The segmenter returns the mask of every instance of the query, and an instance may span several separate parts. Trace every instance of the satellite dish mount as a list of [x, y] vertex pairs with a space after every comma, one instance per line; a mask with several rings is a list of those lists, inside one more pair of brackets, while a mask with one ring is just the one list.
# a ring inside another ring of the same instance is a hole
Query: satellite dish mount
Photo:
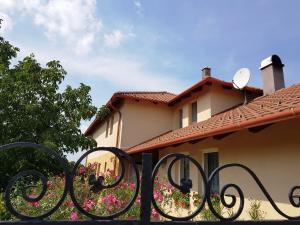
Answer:
[[241, 68], [235, 73], [233, 77], [232, 82], [234, 88], [240, 90], [244, 95], [244, 106], [247, 102], [247, 95], [246, 90], [245, 88], [248, 83], [250, 79], [250, 70], [247, 68]]

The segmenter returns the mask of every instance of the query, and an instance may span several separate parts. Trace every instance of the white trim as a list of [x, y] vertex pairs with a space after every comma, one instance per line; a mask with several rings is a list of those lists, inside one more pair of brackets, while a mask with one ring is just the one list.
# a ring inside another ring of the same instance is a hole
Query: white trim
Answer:
[[219, 152], [218, 149], [219, 148], [214, 147], [216, 148], [211, 148], [203, 149], [202, 151], [203, 155], [204, 153], [208, 153]]

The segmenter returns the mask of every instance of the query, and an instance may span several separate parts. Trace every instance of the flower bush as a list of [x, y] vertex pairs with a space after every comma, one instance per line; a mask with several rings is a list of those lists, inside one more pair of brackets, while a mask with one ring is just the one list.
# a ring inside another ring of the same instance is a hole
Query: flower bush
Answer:
[[[91, 186], [89, 183], [90, 175], [94, 174], [96, 179], [103, 178], [103, 184], [107, 185], [115, 182], [118, 177], [116, 176], [114, 171], [108, 169], [105, 174], [95, 174], [96, 166], [95, 164], [91, 164], [87, 167], [81, 166], [78, 170], [73, 182], [74, 188], [74, 193], [79, 204], [85, 211], [95, 215], [110, 215], [115, 213], [126, 207], [134, 195], [136, 184], [129, 182], [121, 182], [117, 187], [100, 190], [95, 192], [91, 191]], [[38, 216], [51, 209], [56, 205], [63, 193], [64, 183], [64, 176], [52, 176], [47, 183], [47, 192], [41, 200], [36, 202], [28, 202], [22, 198], [22, 187], [30, 185], [30, 188], [26, 189], [26, 195], [31, 198], [36, 198], [40, 193], [42, 189], [42, 185], [41, 182], [28, 182], [28, 177], [24, 180], [19, 180], [16, 185], [11, 194], [12, 204], [19, 213], [30, 216]], [[47, 219], [52, 220], [81, 220], [88, 219], [75, 208], [70, 196], [67, 196], [63, 204]], [[155, 199], [157, 199], [159, 205], [166, 204], [165, 200], [171, 193], [173, 189], [171, 186], [156, 180], [155, 184], [154, 193]], [[139, 194], [136, 200], [130, 209], [124, 214], [119, 217], [119, 219], [138, 219], [140, 215], [140, 210], [141, 198]], [[16, 219], [7, 212], [4, 206], [3, 193], [0, 193], [0, 220], [11, 220]], [[156, 210], [152, 208], [151, 211], [152, 220], [160, 220], [162, 219]]]
[[[92, 164], [87, 167], [80, 166], [73, 182], [75, 195], [79, 205], [86, 211], [95, 215], [110, 215], [118, 212], [126, 207], [134, 195], [136, 184], [129, 182], [120, 182], [119, 185], [113, 188], [98, 190], [91, 188], [90, 180], [92, 175], [95, 180], [102, 180], [103, 184], [108, 185], [114, 183], [118, 178], [113, 170], [109, 170], [104, 174], [95, 174], [96, 166]], [[57, 203], [62, 195], [64, 190], [64, 176], [52, 176], [47, 183], [47, 190], [44, 196], [40, 201], [32, 202], [25, 201], [22, 196], [24, 192], [24, 185], [30, 186], [30, 188], [25, 189], [26, 195], [31, 198], [36, 198], [40, 193], [42, 189], [42, 184], [38, 181], [33, 182], [32, 179], [19, 180], [16, 185], [11, 194], [12, 204], [18, 212], [22, 213], [23, 215], [38, 216], [53, 208]], [[174, 188], [166, 179], [162, 179], [157, 177], [154, 181], [153, 196], [159, 208], [167, 214], [171, 214], [178, 216], [183, 213], [190, 214], [201, 204], [202, 200], [200, 195], [192, 192], [185, 194]], [[62, 205], [47, 219], [52, 220], [83, 220], [88, 218], [82, 214], [75, 208], [70, 196], [67, 196]], [[139, 219], [140, 215], [141, 196], [140, 193], [134, 203], [128, 211], [120, 216], [119, 219], [125, 219], [130, 220]], [[0, 220], [12, 220], [16, 219], [7, 211], [4, 206], [3, 193], [0, 193]], [[221, 215], [225, 212], [230, 216], [231, 212], [222, 206], [218, 195], [211, 196], [213, 205], [216, 211]], [[217, 220], [208, 207], [206, 203], [202, 211], [194, 220]], [[252, 206], [250, 215], [252, 219], [262, 219], [263, 212], [259, 209], [261, 205], [256, 202]], [[152, 207], [151, 214], [151, 220], [166, 220]]]

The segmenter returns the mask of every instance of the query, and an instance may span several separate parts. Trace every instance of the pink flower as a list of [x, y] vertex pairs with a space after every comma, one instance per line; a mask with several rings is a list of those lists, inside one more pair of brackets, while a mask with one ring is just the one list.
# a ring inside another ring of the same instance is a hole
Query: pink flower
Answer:
[[78, 219], [78, 216], [76, 212], [72, 212], [70, 218], [72, 219], [70, 220], [74, 220], [73, 221]]
[[134, 184], [136, 183], [131, 183], [130, 185], [130, 189], [134, 190], [136, 185]]
[[158, 192], [159, 191], [154, 191], [154, 192], [153, 196], [155, 200], [157, 200], [159, 195]]
[[38, 202], [29, 202], [28, 205], [31, 206], [38, 208], [40, 205], [40, 203]]
[[162, 196], [161, 192], [157, 191], [154, 191], [153, 197], [155, 198], [153, 199], [160, 201], [161, 203], [164, 199], [163, 194]]
[[169, 183], [168, 182], [166, 186], [168, 191], [171, 192], [174, 190], [174, 187]]
[[79, 168], [79, 174], [85, 174], [87, 171], [86, 167], [83, 166]]
[[50, 190], [53, 186], [53, 185], [52, 181], [47, 181], [47, 186]]
[[84, 210], [89, 211], [95, 206], [95, 202], [89, 199], [86, 199], [84, 202], [83, 206]]
[[[36, 202], [28, 202], [28, 205], [31, 206], [36, 207], [36, 208], [40, 206], [40, 204], [37, 200]], [[37, 196], [32, 194], [33, 195], [29, 195], [28, 197], [33, 199], [34, 198], [38, 197]]]
[[155, 220], [159, 220], [159, 213], [153, 208], [151, 211], [151, 217]]
[[141, 203], [141, 199], [140, 195], [139, 195], [136, 200], [136, 201], [139, 205]]
[[116, 198], [113, 194], [110, 194], [102, 198], [102, 203], [106, 205], [109, 212], [112, 212], [113, 208], [113, 206], [116, 207], [121, 207], [122, 204], [121, 201]]

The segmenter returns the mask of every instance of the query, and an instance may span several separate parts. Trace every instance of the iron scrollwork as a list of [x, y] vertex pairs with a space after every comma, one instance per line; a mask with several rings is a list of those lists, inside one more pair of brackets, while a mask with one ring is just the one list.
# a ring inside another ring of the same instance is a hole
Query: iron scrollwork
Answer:
[[[275, 202], [262, 183], [256, 175], [251, 169], [244, 165], [236, 163], [226, 164], [215, 169], [207, 180], [203, 169], [199, 163], [191, 157], [189, 156], [177, 153], [173, 153], [166, 156], [161, 159], [157, 164], [154, 169], [152, 177], [152, 182], [154, 185], [154, 179], [158, 172], [159, 167], [169, 159], [174, 158], [170, 163], [167, 170], [168, 179], [171, 185], [179, 190], [183, 193], [188, 193], [191, 187], [190, 182], [186, 177], [185, 179], [180, 181], [180, 184], [177, 184], [173, 179], [171, 175], [171, 171], [176, 161], [183, 159], [187, 159], [191, 161], [197, 168], [202, 176], [202, 180], [204, 191], [203, 190], [204, 196], [201, 205], [191, 215], [184, 217], [177, 217], [164, 213], [157, 205], [155, 200], [152, 195], [152, 203], [156, 210], [163, 216], [169, 219], [176, 221], [185, 221], [189, 220], [193, 218], [199, 214], [203, 208], [203, 206], [207, 203], [209, 209], [213, 214], [217, 218], [221, 221], [233, 221], [239, 218], [244, 209], [245, 201], [245, 197], [243, 192], [241, 188], [236, 184], [230, 183], [225, 185], [221, 188], [219, 193], [220, 203], [224, 206], [229, 209], [233, 209], [237, 203], [237, 199], [239, 199], [239, 204], [237, 209], [235, 213], [232, 213], [229, 217], [225, 217], [216, 211], [213, 205], [211, 196], [213, 195], [212, 190], [213, 179], [223, 170], [227, 168], [239, 168], [247, 172], [253, 179], [257, 185], [269, 202], [275, 211], [283, 217], [289, 220], [300, 220], [300, 216], [290, 216], [285, 213], [277, 206]], [[297, 208], [300, 208], [300, 195], [296, 195], [295, 192], [300, 190], [300, 186], [295, 186], [291, 188], [288, 197], [291, 205]], [[227, 194], [228, 189], [234, 189], [237, 193], [237, 195], [231, 194]], [[231, 198], [230, 202], [228, 198]]]
[[[37, 186], [34, 184], [27, 184], [21, 191], [20, 196], [26, 201], [30, 203], [38, 202], [44, 198], [48, 188], [47, 184], [48, 180], [47, 176], [36, 170], [26, 170], [20, 172], [10, 179], [5, 190], [5, 205], [8, 211], [17, 218], [24, 220], [41, 220], [46, 218], [53, 214], [61, 205], [69, 194], [74, 205], [80, 212], [89, 218], [100, 220], [117, 218], [125, 213], [131, 208], [138, 196], [140, 187], [140, 175], [136, 164], [132, 157], [125, 152], [117, 148], [111, 147], [100, 147], [92, 149], [84, 153], [75, 164], [70, 173], [65, 160], [54, 151], [48, 148], [38, 144], [25, 142], [19, 142], [0, 146], [0, 152], [4, 152], [14, 148], [20, 148], [24, 149], [29, 148], [35, 149], [49, 155], [58, 161], [63, 171], [65, 182], [63, 192], [54, 206], [43, 214], [35, 216], [26, 215], [16, 209], [11, 199], [14, 189], [18, 181], [23, 178], [29, 178], [40, 181], [41, 187], [38, 195], [32, 196], [28, 194], [29, 190]], [[234, 163], [223, 165], [215, 169], [207, 179], [207, 177], [204, 170], [197, 160], [187, 155], [178, 153], [174, 153], [161, 158], [152, 171], [152, 187], [141, 187], [143, 190], [153, 190], [154, 184], [160, 168], [168, 162], [167, 174], [167, 178], [171, 186], [172, 186], [184, 194], [190, 193], [194, 183], [185, 175], [177, 184], [172, 175], [172, 170], [176, 162], [183, 160], [187, 160], [192, 163], [200, 174], [202, 179], [203, 193], [202, 200], [196, 209], [186, 216], [180, 217], [168, 214], [161, 209], [154, 198], [154, 192], [152, 191], [152, 199], [146, 200], [150, 203], [151, 200], [153, 206], [160, 215], [168, 219], [176, 221], [187, 221], [193, 219], [203, 210], [206, 205], [216, 218], [222, 221], [232, 221], [239, 218], [244, 209], [245, 201], [245, 195], [241, 187], [233, 183], [226, 184], [220, 189], [219, 196], [220, 204], [229, 209], [237, 208], [236, 212], [232, 213], [229, 217], [225, 217], [216, 210], [211, 199], [213, 182], [216, 176], [222, 171], [229, 168], [237, 168], [247, 172], [254, 181], [276, 212], [283, 217], [289, 220], [300, 220], [300, 216], [290, 216], [285, 213], [279, 208], [255, 173], [249, 168], [242, 164]], [[98, 193], [104, 190], [117, 187], [125, 178], [125, 171], [131, 166], [135, 178], [135, 188], [132, 196], [128, 203], [121, 210], [109, 215], [102, 215], [94, 214], [84, 209], [78, 200], [75, 191], [74, 182], [77, 172], [83, 161], [88, 155], [98, 151], [104, 151], [112, 153], [119, 161], [120, 169], [117, 179], [110, 183], [105, 183], [105, 178], [103, 175], [91, 174], [88, 177], [83, 179], [83, 183], [87, 181], [90, 188], [90, 193]], [[293, 186], [288, 195], [289, 203], [296, 208], [300, 208], [300, 196], [295, 193], [300, 190], [300, 186]], [[230, 189], [235, 191], [238, 194], [227, 194]], [[142, 179], [150, 179], [147, 177], [142, 177]], [[151, 163], [150, 161], [145, 163]]]
[[[101, 220], [108, 219], [112, 219], [117, 217], [123, 214], [129, 210], [134, 203], [138, 195], [139, 191], [139, 172], [135, 163], [133, 159], [127, 154], [121, 150], [117, 148], [111, 147], [99, 147], [90, 150], [83, 154], [76, 163], [71, 174], [70, 195], [73, 202], [76, 208], [83, 214], [93, 219]], [[121, 172], [118, 176], [117, 180], [110, 184], [106, 185], [104, 183], [104, 176], [97, 176], [93, 174], [89, 176], [89, 180], [90, 190], [95, 193], [99, 192], [105, 189], [113, 188], [119, 185], [124, 178], [125, 173], [125, 169], [124, 160], [126, 160], [133, 168], [134, 173], [135, 177], [135, 188], [134, 193], [130, 200], [124, 208], [117, 212], [110, 215], [96, 215], [91, 213], [86, 210], [78, 203], [74, 190], [74, 178], [79, 167], [84, 158], [86, 158], [88, 155], [98, 151], [105, 151], [110, 152], [115, 155], [118, 159], [120, 163]]]
[[40, 172], [36, 170], [28, 170], [22, 171], [17, 174], [9, 180], [8, 184], [5, 190], [5, 205], [8, 211], [13, 215], [18, 218], [23, 220], [38, 219], [44, 219], [52, 214], [58, 209], [65, 199], [67, 195], [68, 191], [68, 175], [67, 166], [64, 160], [54, 151], [44, 146], [38, 144], [25, 142], [14, 143], [5, 145], [0, 147], [0, 152], [11, 150], [9, 149], [19, 148], [23, 150], [27, 148], [35, 149], [47, 154], [53, 157], [58, 160], [64, 172], [65, 184], [62, 195], [53, 208], [42, 214], [37, 216], [32, 216], [23, 214], [16, 209], [13, 205], [11, 199], [11, 193], [18, 180], [26, 177], [30, 177], [35, 180], [41, 180], [42, 184], [42, 189], [38, 196], [34, 196], [34, 197], [27, 195], [27, 190], [31, 188], [35, 187], [35, 185], [29, 185], [25, 186], [22, 190], [22, 197], [25, 201], [30, 202], [36, 202], [40, 200], [44, 197], [47, 190], [47, 181], [48, 181], [47, 177]]
[[[221, 215], [217, 213], [212, 204], [209, 197], [211, 192], [209, 191], [207, 193], [207, 201], [210, 209], [213, 214], [218, 218], [223, 221], [232, 221], [238, 219], [242, 212], [243, 212], [245, 199], [244, 194], [241, 188], [238, 185], [230, 183], [232, 184], [227, 184], [223, 186], [220, 192], [220, 198], [221, 202], [225, 207], [229, 208], [233, 208], [236, 204], [237, 196], [233, 195], [226, 195], [226, 191], [230, 188], [235, 189], [238, 193], [240, 201], [240, 204], [236, 213], [235, 213], [230, 217], [226, 218]], [[290, 216], [283, 212], [277, 205], [265, 187], [255, 173], [251, 169], [244, 165], [236, 163], [230, 163], [232, 164], [227, 164], [219, 167], [214, 170], [209, 178], [208, 185], [208, 190], [212, 189], [211, 188], [212, 180], [221, 170], [228, 168], [239, 168], [247, 172], [253, 179], [268, 201], [271, 205], [275, 211], [283, 217], [289, 220], [300, 220], [300, 216]], [[295, 186], [291, 188], [288, 196], [290, 201], [291, 205], [297, 208], [300, 208], [300, 196], [294, 194], [296, 190], [300, 190], [300, 186]], [[228, 203], [226, 202], [225, 197], [231, 197], [232, 202]], [[295, 202], [295, 199], [298, 199], [298, 202]]]
[[189, 220], [193, 218], [199, 214], [203, 208], [205, 204], [207, 193], [206, 195], [207, 189], [207, 181], [205, 173], [203, 169], [199, 163], [194, 159], [190, 156], [178, 153], [173, 153], [175, 154], [170, 154], [162, 158], [156, 165], [153, 171], [152, 176], [152, 186], [154, 186], [154, 183], [160, 167], [161, 167], [161, 165], [168, 162], [168, 160], [171, 160], [167, 170], [167, 177], [170, 184], [174, 187], [179, 190], [184, 194], [185, 194], [189, 193], [191, 188], [192, 188], [192, 182], [188, 177], [184, 177], [180, 180], [180, 184], [177, 184], [174, 180], [172, 176], [172, 169], [174, 166], [174, 164], [180, 160], [188, 160], [194, 164], [200, 173], [203, 180], [204, 186], [204, 191], [203, 200], [194, 212], [184, 217], [176, 217], [166, 213], [158, 206], [155, 199], [153, 193], [152, 196], [152, 204], [155, 209], [159, 212], [159, 214], [166, 218], [173, 220], [181, 221], [185, 221]]
[[[76, 163], [71, 173], [69, 172], [65, 160], [54, 151], [48, 148], [38, 144], [25, 142], [19, 142], [0, 146], [0, 152], [8, 151], [8, 150], [16, 148], [24, 149], [29, 148], [36, 149], [47, 154], [48, 154], [58, 160], [63, 170], [65, 183], [62, 195], [54, 207], [48, 211], [38, 216], [32, 216], [23, 214], [16, 209], [12, 203], [11, 198], [11, 194], [17, 181], [22, 178], [27, 177], [34, 180], [40, 180], [42, 185], [42, 189], [38, 195], [39, 196], [32, 196], [28, 195], [28, 190], [37, 186], [35, 185], [27, 185], [22, 188], [21, 195], [24, 200], [30, 203], [34, 203], [40, 201], [44, 197], [47, 190], [47, 184], [48, 180], [47, 176], [36, 170], [26, 170], [20, 172], [10, 179], [5, 190], [5, 200], [4, 198], [5, 205], [8, 211], [17, 218], [24, 220], [41, 220], [46, 218], [53, 214], [59, 208], [66, 198], [67, 194], [69, 193], [74, 206], [83, 214], [92, 219], [102, 220], [105, 219], [113, 219], [123, 214], [129, 210], [134, 203], [138, 195], [140, 186], [139, 179], [139, 171], [133, 159], [127, 154], [118, 148], [110, 147], [100, 147], [92, 149], [83, 154]], [[124, 179], [125, 171], [124, 161], [126, 161], [132, 166], [136, 179], [134, 194], [125, 207], [116, 213], [109, 215], [95, 215], [89, 212], [82, 207], [77, 200], [74, 191], [74, 184], [73, 182], [79, 167], [84, 158], [85, 158], [90, 154], [97, 151], [105, 151], [110, 152], [118, 158], [121, 170], [117, 180], [110, 184], [104, 184], [104, 177], [91, 174], [88, 178], [88, 183], [90, 187], [90, 192], [97, 193], [105, 189], [113, 188], [120, 184], [120, 182]]]

